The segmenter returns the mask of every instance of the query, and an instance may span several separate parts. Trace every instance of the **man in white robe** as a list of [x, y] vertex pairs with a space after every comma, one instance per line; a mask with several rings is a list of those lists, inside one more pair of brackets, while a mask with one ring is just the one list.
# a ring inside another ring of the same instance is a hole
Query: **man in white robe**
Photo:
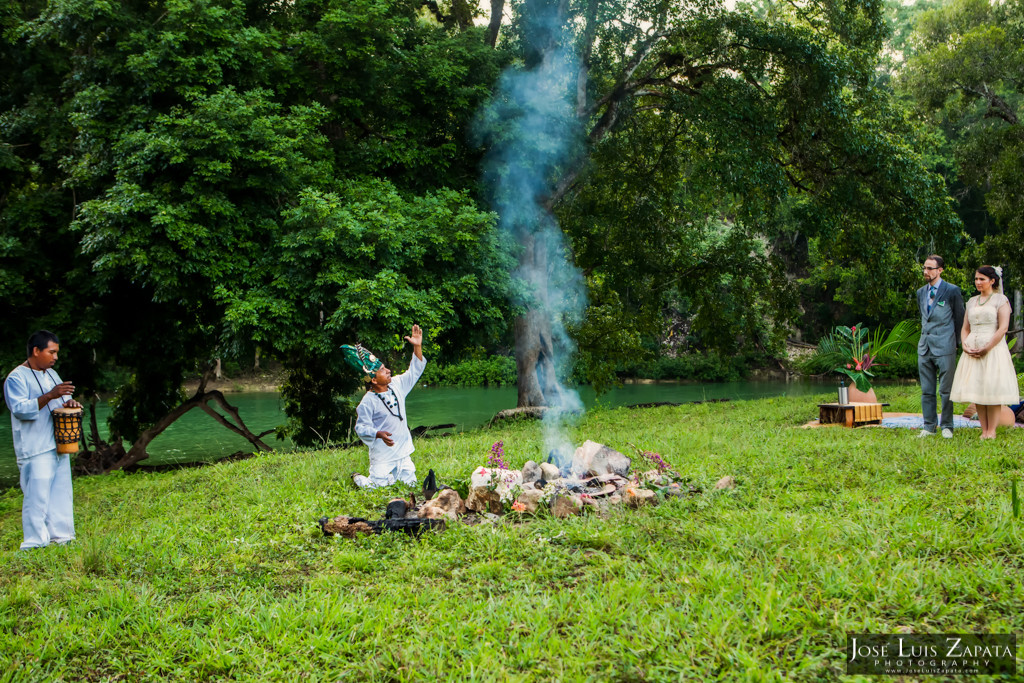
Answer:
[[413, 325], [411, 334], [405, 338], [414, 348], [408, 371], [394, 378], [385, 365], [362, 347], [344, 347], [348, 360], [370, 377], [369, 389], [357, 407], [356, 433], [369, 448], [369, 476], [354, 474], [353, 479], [359, 488], [372, 488], [391, 485], [397, 481], [412, 486], [417, 485], [416, 468], [411, 458], [414, 448], [404, 401], [425, 369], [426, 363], [422, 353], [422, 331], [418, 325]]
[[23, 529], [22, 549], [44, 547], [52, 543], [67, 543], [75, 538], [70, 455], [57, 453], [52, 410], [61, 407], [82, 407], [77, 401], [65, 399], [74, 394], [74, 386], [69, 382], [63, 382], [53, 369], [58, 359], [59, 340], [53, 333], [43, 330], [33, 334], [27, 343], [27, 361], [10, 372], [4, 384], [4, 397], [11, 414], [12, 432], [23, 497], [22, 513]]

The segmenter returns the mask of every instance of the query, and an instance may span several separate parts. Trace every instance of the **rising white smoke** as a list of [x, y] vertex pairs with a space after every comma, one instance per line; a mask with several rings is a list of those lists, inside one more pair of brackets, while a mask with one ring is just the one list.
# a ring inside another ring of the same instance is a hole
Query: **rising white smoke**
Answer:
[[549, 406], [544, 421], [545, 453], [553, 454], [562, 466], [575, 450], [566, 434], [566, 416], [583, 411], [583, 405], [576, 390], [563, 384], [576, 348], [566, 331], [566, 324], [580, 320], [586, 306], [586, 293], [581, 272], [571, 263], [564, 235], [546, 205], [554, 183], [581, 143], [581, 131], [572, 96], [575, 91], [578, 63], [571, 49], [571, 39], [563, 34], [560, 20], [554, 12], [530, 23], [528, 41], [537, 46], [546, 41], [551, 44], [539, 47], [540, 62], [528, 68], [513, 67], [503, 72], [491, 101], [479, 114], [475, 129], [480, 141], [487, 146], [484, 177], [502, 228], [510, 233], [525, 251], [515, 275], [524, 285], [512, 303], [541, 314], [541, 324], [551, 335], [551, 358], [557, 377], [546, 377], [545, 394]]

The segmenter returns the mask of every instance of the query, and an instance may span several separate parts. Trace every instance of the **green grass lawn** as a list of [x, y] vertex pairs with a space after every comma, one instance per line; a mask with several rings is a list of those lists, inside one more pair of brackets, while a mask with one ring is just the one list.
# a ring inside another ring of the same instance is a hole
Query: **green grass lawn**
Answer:
[[[19, 553], [21, 492], [11, 489], [0, 503], [0, 681], [74, 680], [116, 681], [751, 680], [845, 680], [845, 634], [863, 632], [1024, 632], [1022, 524], [1011, 506], [1011, 480], [1021, 476], [1024, 429], [1001, 430], [996, 441], [978, 442], [978, 430], [957, 430], [953, 439], [919, 439], [908, 429], [798, 428], [817, 414], [814, 396], [648, 409], [593, 410], [571, 429], [574, 442], [590, 438], [631, 454], [630, 443], [659, 453], [705, 492], [638, 511], [480, 526], [454, 525], [416, 540], [397, 534], [351, 540], [322, 537], [315, 521], [321, 516], [343, 514], [379, 518], [392, 491], [356, 492], [347, 475], [366, 468], [366, 449], [263, 455], [250, 460], [170, 473], [89, 477], [75, 480], [77, 543]], [[486, 460], [492, 442], [503, 438], [510, 465], [542, 459], [538, 425], [522, 423], [419, 443], [415, 457], [421, 476], [434, 467], [442, 482], [463, 479]], [[919, 410], [914, 387], [883, 390], [895, 411]], [[712, 485], [725, 474], [737, 477], [737, 489], [715, 492]]]

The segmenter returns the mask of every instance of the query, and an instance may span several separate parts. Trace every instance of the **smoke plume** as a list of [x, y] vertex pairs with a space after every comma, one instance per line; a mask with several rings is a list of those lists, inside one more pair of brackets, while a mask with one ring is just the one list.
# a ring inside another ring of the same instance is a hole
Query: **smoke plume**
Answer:
[[521, 320], [528, 328], [518, 338], [541, 338], [543, 363], [538, 363], [545, 400], [548, 405], [544, 421], [545, 453], [554, 453], [561, 465], [575, 450], [565, 433], [565, 417], [584, 408], [577, 392], [564, 384], [576, 346], [566, 331], [566, 324], [580, 320], [586, 305], [586, 294], [581, 273], [571, 262], [564, 236], [550, 210], [549, 199], [554, 183], [581, 145], [581, 131], [573, 102], [578, 64], [556, 9], [526, 18], [527, 65], [509, 68], [501, 75], [493, 98], [479, 114], [475, 130], [481, 143], [487, 146], [484, 177], [494, 209], [499, 213], [501, 228], [512, 235], [521, 248], [519, 266], [514, 275], [520, 284], [513, 303], [531, 312]]

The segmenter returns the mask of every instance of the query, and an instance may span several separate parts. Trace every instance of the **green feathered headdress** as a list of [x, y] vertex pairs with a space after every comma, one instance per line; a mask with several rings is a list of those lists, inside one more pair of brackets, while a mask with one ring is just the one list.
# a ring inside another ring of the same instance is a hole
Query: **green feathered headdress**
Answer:
[[362, 372], [370, 377], [374, 376], [379, 368], [383, 367], [383, 362], [362, 345], [358, 343], [354, 345], [343, 345], [340, 347], [343, 353], [344, 361], [356, 370]]

